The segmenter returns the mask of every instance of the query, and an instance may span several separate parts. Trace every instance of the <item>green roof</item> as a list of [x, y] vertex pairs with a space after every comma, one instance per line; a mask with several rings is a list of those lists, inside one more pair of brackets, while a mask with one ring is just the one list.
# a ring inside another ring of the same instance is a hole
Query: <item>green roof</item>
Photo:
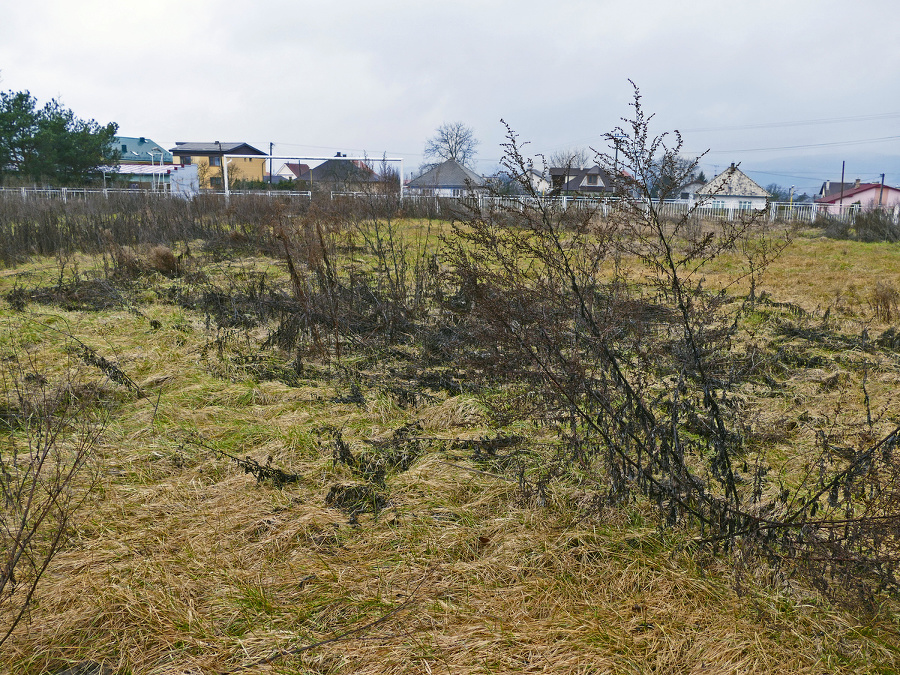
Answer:
[[162, 156], [162, 163], [171, 164], [174, 160], [172, 153], [164, 149], [161, 145], [146, 137], [128, 137], [116, 136], [114, 142], [114, 147], [121, 155], [121, 163], [125, 164], [134, 163], [154, 163], [159, 164]]

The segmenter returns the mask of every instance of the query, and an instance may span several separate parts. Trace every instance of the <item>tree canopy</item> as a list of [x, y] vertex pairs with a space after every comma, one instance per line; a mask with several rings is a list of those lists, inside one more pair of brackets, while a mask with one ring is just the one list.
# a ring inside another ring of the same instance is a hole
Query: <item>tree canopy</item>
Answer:
[[64, 185], [82, 183], [101, 166], [119, 163], [119, 153], [113, 148], [118, 125], [112, 122], [104, 126], [93, 120], [82, 120], [55, 99], [39, 108], [36, 100], [28, 91], [20, 92], [0, 92], [0, 181], [12, 176]]
[[787, 202], [791, 201], [797, 203], [811, 202], [813, 198], [804, 192], [793, 191], [793, 186], [788, 187], [780, 185], [776, 183], [769, 183], [765, 189], [770, 195], [770, 200], [776, 202]]

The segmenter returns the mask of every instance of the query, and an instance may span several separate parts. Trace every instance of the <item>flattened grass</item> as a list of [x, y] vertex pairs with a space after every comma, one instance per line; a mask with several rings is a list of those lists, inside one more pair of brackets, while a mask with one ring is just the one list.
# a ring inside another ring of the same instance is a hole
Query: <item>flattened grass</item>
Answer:
[[[144, 293], [139, 315], [125, 307], [73, 313], [51, 306], [28, 304], [21, 313], [3, 306], [1, 347], [15, 342], [48, 371], [66, 366], [66, 332], [115, 362], [141, 386], [144, 396], [105, 381], [115, 405], [100, 449], [102, 480], [90, 508], [79, 514], [73, 538], [48, 571], [27, 626], [20, 626], [0, 656], [0, 671], [37, 674], [85, 660], [104, 663], [122, 673], [216, 673], [251, 664], [284, 650], [294, 650], [388, 616], [388, 620], [350, 638], [252, 667], [245, 672], [397, 673], [426, 672], [644, 673], [648, 672], [873, 673], [899, 670], [897, 622], [887, 611], [865, 620], [816, 600], [816, 595], [790, 579], [768, 578], [762, 570], [735, 575], [734, 559], [695, 548], [691, 532], [657, 530], [651, 511], [637, 505], [584, 520], [574, 497], [542, 506], [525, 502], [513, 476], [501, 476], [449, 440], [497, 434], [476, 396], [435, 391], [406, 408], [380, 390], [362, 387], [363, 403], [341, 401], [347, 385], [335, 363], [313, 363], [295, 385], [252, 377], [209, 349], [216, 336], [200, 311], [164, 304], [162, 292]], [[790, 465], [792, 445], [803, 441], [803, 415], [823, 414], [859, 390], [861, 374], [851, 357], [796, 339], [798, 358], [821, 357], [821, 366], [794, 371], [776, 360], [766, 367], [776, 387], [757, 382], [745, 392], [749, 406], [766, 401], [759, 428], [785, 423], [783, 438], [770, 440]], [[871, 273], [900, 274], [894, 247], [799, 238], [762, 281], [774, 299], [824, 311], [845, 274], [864, 286]], [[413, 421], [419, 423], [423, 450], [406, 470], [388, 469], [380, 486], [387, 502], [376, 512], [350, 513], [325, 503], [332, 486], [365, 484], [366, 476], [334, 458], [336, 430], [357, 458]], [[296, 473], [302, 480], [279, 488], [254, 478], [222, 455], [186, 441], [192, 433], [223, 450]], [[886, 353], [870, 357], [869, 388], [883, 401], [897, 381], [896, 362]], [[817, 265], [800, 266], [806, 256], [828, 267], [833, 256], [845, 257], [849, 267], [833, 271], [834, 280], [808, 286]], [[540, 454], [541, 430], [531, 430], [528, 450]], [[773, 340], [766, 317], [759, 322], [760, 339]], [[254, 272], [273, 264], [259, 259], [248, 262]], [[227, 274], [243, 274], [236, 260]], [[871, 267], [869, 250], [882, 261]]]

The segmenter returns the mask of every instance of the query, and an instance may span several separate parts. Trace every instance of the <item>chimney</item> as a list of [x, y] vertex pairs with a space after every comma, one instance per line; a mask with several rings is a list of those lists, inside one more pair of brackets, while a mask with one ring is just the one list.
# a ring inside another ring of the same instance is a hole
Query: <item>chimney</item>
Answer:
[[860, 186], [860, 182], [861, 182], [859, 178], [855, 179], [854, 188], [859, 188]]

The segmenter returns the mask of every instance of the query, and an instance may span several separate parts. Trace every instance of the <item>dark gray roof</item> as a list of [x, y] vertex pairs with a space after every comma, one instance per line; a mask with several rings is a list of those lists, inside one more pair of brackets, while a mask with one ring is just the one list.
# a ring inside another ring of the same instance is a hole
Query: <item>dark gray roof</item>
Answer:
[[827, 181], [823, 183], [817, 196], [819, 198], [827, 198], [834, 195], [838, 195], [842, 192], [846, 192], [851, 190], [858, 186], [859, 181], [853, 182]]
[[770, 197], [769, 193], [732, 164], [730, 167], [715, 177], [705, 185], [695, 192], [699, 195], [743, 197]]
[[[554, 192], [612, 193], [615, 189], [609, 176], [598, 164], [588, 168], [564, 167], [554, 167], [549, 169]], [[587, 176], [597, 176], [597, 185], [591, 185], [587, 183]]]
[[374, 171], [361, 160], [335, 159], [330, 159], [310, 170], [304, 171], [298, 178], [302, 181], [325, 182], [343, 182], [376, 181], [377, 177]]
[[230, 154], [265, 155], [263, 152], [246, 143], [240, 142], [205, 143], [183, 142], [176, 142], [176, 147], [169, 150], [176, 155], [207, 155]]
[[408, 187], [423, 189], [461, 189], [484, 186], [485, 180], [474, 172], [451, 159], [436, 166], [409, 182]]

